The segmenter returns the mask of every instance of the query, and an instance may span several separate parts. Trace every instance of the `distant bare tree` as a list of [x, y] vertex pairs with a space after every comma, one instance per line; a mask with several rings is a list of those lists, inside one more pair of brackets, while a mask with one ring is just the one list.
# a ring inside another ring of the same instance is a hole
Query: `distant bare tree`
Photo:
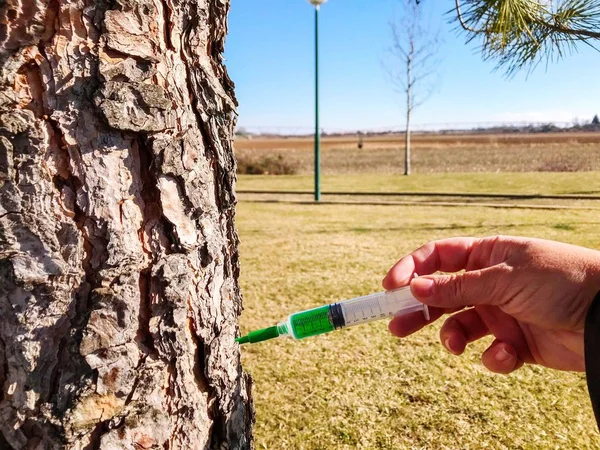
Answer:
[[412, 112], [426, 101], [433, 92], [437, 76], [436, 65], [440, 42], [439, 33], [426, 25], [423, 15], [423, 2], [412, 0], [400, 0], [401, 8], [401, 15], [399, 21], [391, 23], [392, 39], [391, 53], [393, 58], [393, 65], [386, 64], [389, 73], [394, 87], [406, 97], [405, 158], [405, 165], [404, 174], [408, 176], [411, 172], [411, 122]]

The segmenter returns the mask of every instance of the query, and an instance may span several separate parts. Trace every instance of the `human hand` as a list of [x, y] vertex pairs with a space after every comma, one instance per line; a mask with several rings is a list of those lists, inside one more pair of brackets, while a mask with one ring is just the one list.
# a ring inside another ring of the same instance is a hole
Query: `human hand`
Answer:
[[[538, 364], [555, 369], [577, 371], [585, 371], [584, 354], [584, 324], [586, 314], [594, 297], [600, 289], [600, 251], [547, 240], [502, 236], [485, 238], [452, 238], [428, 243], [402, 259], [391, 268], [383, 281], [384, 288], [390, 290], [410, 284], [412, 293], [419, 301], [430, 306], [431, 321], [426, 321], [420, 312], [394, 318], [388, 326], [393, 335], [402, 337], [412, 334], [445, 314], [452, 314], [445, 322], [440, 331], [440, 338], [447, 350], [456, 355], [462, 354], [469, 343], [491, 334], [496, 338], [482, 356], [482, 362], [489, 370], [499, 373], [509, 373], [519, 368], [525, 363]], [[465, 269], [463, 273], [430, 275], [438, 271], [457, 272]]]

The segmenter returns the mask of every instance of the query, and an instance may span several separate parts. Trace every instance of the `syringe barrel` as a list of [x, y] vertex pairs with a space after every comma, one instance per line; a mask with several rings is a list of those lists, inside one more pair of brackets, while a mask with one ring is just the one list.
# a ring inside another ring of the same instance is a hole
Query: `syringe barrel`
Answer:
[[[348, 327], [400, 315], [416, 312], [422, 312], [428, 320], [429, 316], [427, 307], [415, 299], [412, 294], [409, 287], [405, 287], [395, 290], [377, 293], [340, 302], [340, 303], [332, 305], [332, 310], [339, 309], [343, 317], [343, 325], [340, 326], [336, 323], [336, 328]], [[341, 322], [339, 319], [335, 322]]]
[[300, 339], [325, 333], [338, 329], [405, 314], [413, 312], [422, 311], [426, 318], [429, 319], [428, 308], [416, 300], [412, 295], [409, 286], [395, 290], [377, 293], [323, 306], [309, 310], [298, 312], [289, 316], [288, 320], [278, 325], [280, 335], [288, 335], [296, 339]]
[[280, 325], [282, 331], [281, 335], [287, 334], [295, 339], [300, 339], [330, 332], [335, 330], [331, 315], [331, 305], [325, 305], [319, 307], [294, 313], [289, 316], [287, 322]]

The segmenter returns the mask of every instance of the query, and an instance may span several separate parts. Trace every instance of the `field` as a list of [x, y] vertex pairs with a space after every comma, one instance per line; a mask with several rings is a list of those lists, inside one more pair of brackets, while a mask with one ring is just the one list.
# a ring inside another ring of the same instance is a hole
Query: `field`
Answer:
[[[413, 172], [418, 173], [449, 172], [559, 172], [600, 170], [600, 133], [549, 133], [521, 134], [476, 135], [462, 134], [413, 134]], [[324, 137], [322, 145], [322, 171], [326, 175], [368, 173], [379, 173], [390, 174], [401, 173], [403, 169], [403, 136], [387, 136], [365, 137], [363, 149], [357, 149], [358, 137], [344, 137]], [[313, 169], [313, 138], [256, 138], [252, 139], [238, 138], [235, 143], [237, 156], [240, 161], [255, 160], [270, 156], [280, 156], [297, 170], [297, 174], [310, 174]]]
[[[301, 341], [278, 340], [242, 347], [244, 368], [254, 376], [254, 398], [257, 415], [255, 430], [257, 449], [301, 449], [592, 449], [600, 447], [600, 435], [596, 429], [583, 375], [560, 372], [528, 366], [507, 377], [486, 372], [478, 358], [490, 339], [470, 346], [462, 357], [450, 356], [437, 341], [438, 324], [406, 339], [399, 340], [388, 334], [385, 323], [375, 323]], [[400, 257], [428, 240], [459, 235], [507, 234], [544, 237], [600, 249], [600, 200], [546, 202], [546, 207], [565, 206], [573, 209], [488, 208], [475, 204], [444, 207], [421, 204], [409, 205], [345, 204], [332, 197], [332, 204], [295, 203], [302, 195], [280, 203], [263, 202], [266, 198], [244, 194], [238, 207], [237, 224], [241, 238], [242, 282], [245, 310], [239, 323], [243, 332], [277, 323], [291, 312], [382, 289], [380, 283], [388, 268]], [[582, 173], [464, 174], [423, 174], [410, 177], [387, 175], [330, 175], [323, 179], [323, 190], [388, 191], [457, 191], [567, 194], [572, 193], [596, 194], [600, 191], [599, 172]], [[306, 190], [311, 188], [311, 176], [267, 177], [240, 176], [238, 189]], [[534, 200], [510, 200], [523, 207]]]

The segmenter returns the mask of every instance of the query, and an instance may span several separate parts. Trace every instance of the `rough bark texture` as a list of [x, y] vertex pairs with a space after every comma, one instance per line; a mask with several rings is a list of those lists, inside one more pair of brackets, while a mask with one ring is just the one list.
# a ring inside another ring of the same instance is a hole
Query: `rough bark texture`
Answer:
[[222, 62], [229, 0], [2, 0], [0, 4], [0, 449], [250, 449], [253, 417], [249, 378], [241, 371], [238, 345], [234, 343], [241, 306], [238, 282], [238, 240], [234, 226], [235, 178], [232, 138], [236, 106], [231, 83]]

